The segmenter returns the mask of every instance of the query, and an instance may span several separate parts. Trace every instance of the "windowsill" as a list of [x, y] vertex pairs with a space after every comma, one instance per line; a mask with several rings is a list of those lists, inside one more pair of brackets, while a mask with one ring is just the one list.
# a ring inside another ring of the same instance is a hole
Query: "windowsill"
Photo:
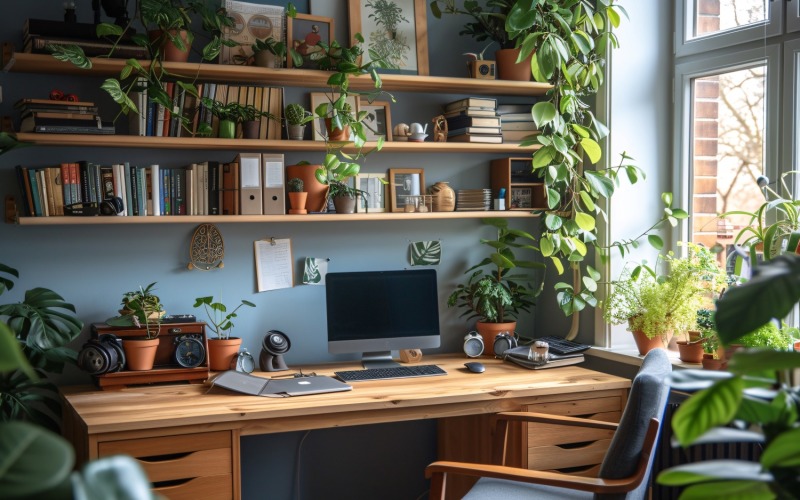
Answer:
[[[609, 348], [593, 347], [584, 353], [587, 355], [618, 362], [638, 366], [642, 364], [643, 357], [634, 346], [629, 347], [615, 348]], [[673, 367], [688, 369], [702, 369], [702, 364], [696, 363], [686, 363], [679, 359], [679, 352], [667, 349], [667, 353], [669, 358], [672, 363]]]

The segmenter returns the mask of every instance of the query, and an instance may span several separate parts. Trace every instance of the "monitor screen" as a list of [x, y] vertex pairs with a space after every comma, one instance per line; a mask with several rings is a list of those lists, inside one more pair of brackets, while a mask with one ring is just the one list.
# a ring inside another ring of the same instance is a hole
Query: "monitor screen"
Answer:
[[421, 270], [409, 270], [328, 273], [326, 277], [326, 292], [328, 347], [329, 353], [362, 353], [365, 366], [391, 365], [391, 350], [440, 347], [440, 336], [436, 271], [431, 269]]

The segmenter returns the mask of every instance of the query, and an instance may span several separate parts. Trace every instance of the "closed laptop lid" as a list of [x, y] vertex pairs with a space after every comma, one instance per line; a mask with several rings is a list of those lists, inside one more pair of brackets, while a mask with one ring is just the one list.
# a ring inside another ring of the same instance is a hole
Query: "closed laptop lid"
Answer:
[[272, 379], [262, 391], [261, 395], [282, 395], [295, 396], [313, 394], [348, 391], [353, 389], [350, 385], [328, 376], [309, 376], [284, 379]]

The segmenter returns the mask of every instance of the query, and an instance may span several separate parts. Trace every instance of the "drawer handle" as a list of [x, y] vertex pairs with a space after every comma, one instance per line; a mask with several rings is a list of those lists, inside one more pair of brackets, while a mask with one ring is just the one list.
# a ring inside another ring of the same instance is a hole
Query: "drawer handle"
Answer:
[[187, 452], [185, 453], [180, 453], [160, 455], [144, 457], [137, 457], [137, 460], [144, 462], [151, 463], [155, 463], [167, 461], [176, 460], [190, 456], [193, 452]]

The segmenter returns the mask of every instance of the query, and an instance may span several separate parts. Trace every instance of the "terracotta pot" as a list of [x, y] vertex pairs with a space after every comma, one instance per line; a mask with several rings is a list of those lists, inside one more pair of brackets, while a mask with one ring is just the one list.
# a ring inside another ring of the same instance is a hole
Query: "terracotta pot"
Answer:
[[702, 363], [703, 369], [712, 370], [721, 370], [725, 361], [721, 359], [714, 359], [712, 354], [708, 353], [704, 353], [702, 359]]
[[[172, 41], [169, 37], [163, 35], [163, 30], [152, 30], [147, 32], [151, 43], [153, 43], [160, 39], [162, 40], [160, 49], [163, 55], [163, 61], [176, 62], [187, 62], [190, 54], [191, 45], [188, 40], [188, 30], [180, 30], [180, 35], [186, 50], [180, 50]], [[176, 30], [171, 30], [172, 35], [176, 35]]]
[[344, 195], [339, 196], [334, 196], [333, 201], [337, 214], [351, 214], [355, 212], [356, 199], [355, 197], [351, 197]]
[[531, 60], [533, 53], [524, 61], [516, 63], [521, 49], [516, 48], [514, 49], [501, 49], [495, 52], [495, 58], [497, 65], [497, 69], [498, 79], [504, 80], [529, 81], [532, 79], [531, 64]]
[[307, 210], [305, 209], [308, 192], [288, 192], [288, 195], [291, 207], [288, 214], [307, 214]]
[[645, 356], [651, 349], [660, 348], [666, 349], [672, 336], [671, 332], [658, 337], [648, 338], [642, 331], [632, 331], [632, 333], [640, 355]]
[[326, 129], [328, 133], [328, 141], [348, 141], [350, 138], [350, 127], [345, 125], [344, 129], [332, 128], [331, 118], [325, 118]]
[[318, 165], [290, 165], [286, 167], [286, 178], [290, 179], [295, 177], [300, 178], [303, 182], [304, 188], [307, 193], [306, 210], [313, 212], [323, 212], [327, 205], [327, 200], [328, 186], [320, 183], [315, 176], [315, 171], [322, 166]]
[[679, 356], [681, 360], [687, 363], [701, 363], [703, 356], [703, 348], [702, 343], [698, 342], [678, 341], [677, 343], [679, 352]]
[[476, 329], [482, 337], [484, 344], [484, 355], [494, 356], [494, 352], [493, 347], [494, 341], [497, 335], [502, 332], [507, 332], [513, 335], [516, 329], [516, 322], [493, 323], [483, 322], [476, 322]]
[[208, 339], [208, 347], [209, 369], [213, 371], [225, 371], [231, 369], [231, 364], [238, 352], [242, 342], [242, 338], [229, 338], [227, 339]]
[[276, 56], [270, 52], [266, 50], [261, 50], [254, 53], [253, 61], [255, 66], [268, 68], [275, 67], [275, 62]]
[[259, 139], [260, 124], [260, 120], [253, 120], [251, 121], [246, 121], [242, 123], [242, 135], [244, 139]]
[[122, 343], [126, 358], [126, 365], [128, 370], [135, 371], [147, 371], [153, 368], [155, 358], [160, 339], [156, 338], [154, 339], [124, 339]]
[[229, 120], [219, 120], [218, 137], [221, 138], [227, 138], [231, 139], [235, 138], [236, 134], [236, 122]]

